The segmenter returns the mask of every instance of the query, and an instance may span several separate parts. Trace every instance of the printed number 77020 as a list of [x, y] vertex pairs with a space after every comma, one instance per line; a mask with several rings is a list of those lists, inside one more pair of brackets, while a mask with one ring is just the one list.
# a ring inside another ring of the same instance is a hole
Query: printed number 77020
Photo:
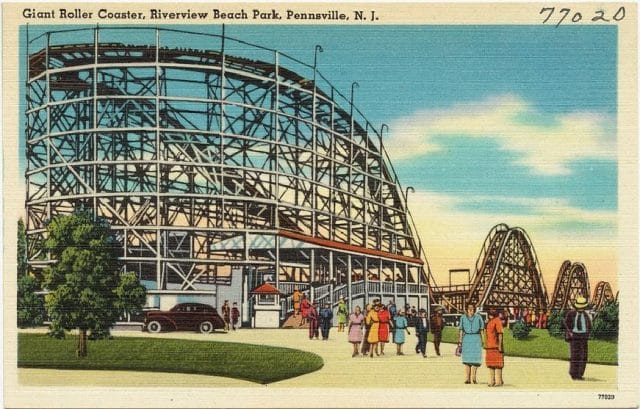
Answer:
[[[618, 22], [624, 19], [626, 15], [626, 11], [623, 5], [612, 15], [608, 14], [603, 10], [596, 10], [590, 20], [592, 22], [609, 22], [613, 21]], [[558, 12], [558, 16], [553, 18], [559, 18], [555, 26], [556, 28], [568, 18], [570, 19], [566, 22], [577, 23], [583, 20], [583, 14], [578, 11], [574, 11], [569, 8], [561, 8]], [[552, 18], [556, 11], [556, 7], [545, 7], [540, 10], [539, 14], [548, 13], [548, 14], [542, 23], [545, 24]]]
[[598, 394], [598, 399], [603, 400], [611, 400], [615, 399], [615, 395], [613, 394]]

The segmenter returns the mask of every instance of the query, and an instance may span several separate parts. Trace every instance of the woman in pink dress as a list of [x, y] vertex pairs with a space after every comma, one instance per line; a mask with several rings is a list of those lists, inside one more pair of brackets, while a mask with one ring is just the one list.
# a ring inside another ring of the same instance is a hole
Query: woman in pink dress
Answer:
[[365, 316], [361, 313], [361, 308], [358, 306], [356, 306], [353, 313], [349, 315], [348, 334], [348, 340], [353, 346], [353, 350], [352, 357], [359, 355], [358, 347], [363, 338], [363, 334], [362, 330], [364, 325]]
[[381, 304], [378, 314], [379, 323], [378, 334], [379, 341], [378, 344], [380, 347], [380, 354], [384, 356], [384, 348], [385, 344], [389, 342], [389, 337], [391, 322], [391, 317], [390, 313], [384, 304]]

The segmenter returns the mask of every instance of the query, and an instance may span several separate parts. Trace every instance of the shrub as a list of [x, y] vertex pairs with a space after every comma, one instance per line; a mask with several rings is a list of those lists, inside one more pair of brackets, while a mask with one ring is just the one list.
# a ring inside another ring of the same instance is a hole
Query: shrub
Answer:
[[564, 322], [566, 311], [562, 310], [553, 310], [548, 318], [547, 325], [547, 329], [549, 333], [552, 337], [560, 338], [564, 337]]
[[531, 330], [531, 328], [526, 325], [523, 321], [519, 320], [514, 323], [511, 328], [512, 334], [514, 338], [519, 340], [524, 339], [527, 337]]
[[619, 305], [617, 301], [607, 301], [598, 312], [593, 322], [591, 337], [598, 339], [614, 339], [618, 338], [619, 316]]

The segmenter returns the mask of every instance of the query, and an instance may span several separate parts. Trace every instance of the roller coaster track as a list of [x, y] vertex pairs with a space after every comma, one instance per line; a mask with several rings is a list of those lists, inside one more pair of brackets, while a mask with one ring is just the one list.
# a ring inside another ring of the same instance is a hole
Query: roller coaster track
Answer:
[[599, 310], [607, 302], [615, 300], [615, 298], [611, 287], [609, 283], [604, 281], [599, 281], [596, 286], [594, 290], [592, 299], [591, 303], [595, 311]]
[[483, 309], [491, 307], [503, 308], [508, 307], [546, 309], [548, 304], [546, 290], [540, 270], [536, 254], [529, 238], [525, 231], [520, 228], [510, 228], [504, 224], [499, 224], [492, 229], [486, 239], [477, 261], [475, 273], [472, 279], [467, 303], [472, 303]]
[[577, 297], [582, 296], [588, 299], [590, 291], [589, 286], [588, 273], [586, 267], [582, 263], [565, 260], [561, 266], [557, 278], [553, 294], [550, 300], [550, 308], [556, 310], [563, 310], [571, 308]]

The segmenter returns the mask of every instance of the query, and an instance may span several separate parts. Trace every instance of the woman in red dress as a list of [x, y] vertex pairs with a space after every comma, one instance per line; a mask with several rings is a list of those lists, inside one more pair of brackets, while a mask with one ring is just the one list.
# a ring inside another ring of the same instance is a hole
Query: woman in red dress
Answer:
[[496, 309], [491, 308], [488, 313], [490, 318], [487, 324], [485, 333], [486, 335], [486, 355], [485, 353], [486, 364], [490, 371], [490, 381], [488, 387], [503, 386], [502, 371], [504, 364], [503, 337], [503, 329], [502, 322]]
[[309, 311], [312, 307], [305, 295], [303, 293], [302, 298], [300, 305], [301, 316], [302, 318], [300, 325], [301, 326], [308, 322], [308, 317]]
[[390, 313], [384, 304], [381, 303], [380, 308], [378, 315], [379, 322], [378, 335], [379, 341], [377, 345], [380, 345], [380, 354], [384, 356], [384, 348], [385, 344], [389, 342], [389, 337], [391, 322], [391, 317]]

